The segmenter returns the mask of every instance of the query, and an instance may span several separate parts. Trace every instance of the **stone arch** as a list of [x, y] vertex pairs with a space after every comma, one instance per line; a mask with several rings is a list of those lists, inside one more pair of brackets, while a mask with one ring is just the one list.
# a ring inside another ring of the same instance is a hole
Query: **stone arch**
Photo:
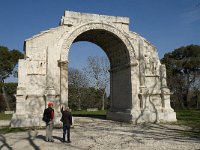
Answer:
[[[120, 30], [112, 25], [111, 25], [108, 23], [91, 22], [79, 26], [74, 29], [70, 32], [66, 33], [66, 36], [62, 39], [63, 43], [62, 41], [61, 55], [60, 60], [62, 61], [66, 61], [66, 58], [69, 58], [68, 57], [68, 52], [71, 45], [75, 40], [76, 43], [76, 39], [77, 37], [85, 32], [93, 30], [100, 30], [111, 33], [120, 39], [124, 44], [126, 46], [128, 58], [129, 59], [129, 63], [131, 63], [132, 59], [131, 58], [135, 57], [135, 52], [131, 42], [130, 41], [127, 36], [128, 36], [124, 31], [124, 33]], [[97, 44], [99, 43], [91, 42]], [[67, 55], [67, 57], [66, 57], [66, 53]], [[102, 47], [101, 45], [100, 47]]]
[[[143, 122], [165, 122], [176, 121], [176, 115], [170, 104], [170, 91], [167, 86], [166, 81], [166, 69], [164, 65], [161, 65], [155, 47], [145, 39], [136, 33], [129, 30], [129, 18], [126, 17], [112, 16], [65, 11], [64, 17], [62, 16], [59, 27], [49, 29], [40, 33], [25, 41], [24, 48], [26, 55], [24, 59], [19, 60], [18, 83], [16, 98], [16, 111], [13, 116], [11, 122], [11, 127], [36, 126], [46, 125], [42, 121], [42, 111], [37, 111], [37, 108], [44, 109], [48, 101], [52, 101], [56, 104], [55, 111], [55, 123], [59, 125], [60, 119], [60, 104], [68, 103], [68, 55], [69, 49], [72, 43], [80, 41], [88, 41], [96, 44], [102, 48], [106, 53], [110, 61], [111, 66], [110, 73], [111, 108], [107, 113], [107, 118], [114, 120], [134, 123]], [[153, 57], [153, 63], [148, 60]], [[33, 104], [38, 107], [33, 108]], [[147, 68], [149, 65], [152, 67]]]
[[[66, 71], [68, 60], [68, 54], [71, 44], [75, 42], [82, 41], [88, 41], [98, 45], [104, 50], [108, 57], [110, 61], [110, 67], [111, 65], [110, 74], [110, 80], [111, 80], [110, 84], [111, 100], [112, 106], [111, 110], [116, 111], [114, 110], [119, 110], [124, 112], [132, 109], [132, 97], [131, 93], [132, 89], [131, 82], [132, 84], [131, 77], [131, 71], [130, 66], [132, 59], [135, 55], [134, 50], [131, 43], [125, 34], [120, 30], [113, 26], [109, 24], [92, 22], [79, 26], [68, 33], [64, 36], [61, 51], [61, 55], [60, 60], [61, 64], [61, 99], [63, 103], [68, 103], [67, 92], [67, 82], [68, 84], [67, 69]], [[123, 83], [119, 81], [120, 79], [124, 81]]]

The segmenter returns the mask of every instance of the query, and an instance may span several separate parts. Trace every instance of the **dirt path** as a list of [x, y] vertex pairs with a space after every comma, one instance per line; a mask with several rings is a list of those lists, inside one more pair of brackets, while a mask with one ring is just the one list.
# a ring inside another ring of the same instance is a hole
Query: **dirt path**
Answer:
[[75, 118], [75, 125], [71, 132], [71, 137], [72, 143], [62, 143], [61, 140], [62, 133], [62, 129], [55, 129], [53, 134], [55, 142], [51, 143], [44, 141], [45, 137], [45, 130], [39, 130], [23, 132], [4, 134], [6, 135], [0, 135], [0, 149], [5, 150], [56, 150], [56, 149], [60, 150], [64, 149], [71, 150], [112, 150], [116, 149], [121, 150], [181, 150], [200, 150], [200, 137], [192, 137], [184, 134], [188, 129], [183, 126], [160, 124], [153, 124], [133, 125], [105, 120], [96, 119], [88, 118]]

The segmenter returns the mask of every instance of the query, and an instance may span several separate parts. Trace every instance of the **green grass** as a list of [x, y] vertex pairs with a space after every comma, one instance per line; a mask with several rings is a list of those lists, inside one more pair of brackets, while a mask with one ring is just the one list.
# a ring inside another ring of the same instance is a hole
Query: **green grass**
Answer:
[[0, 120], [11, 120], [12, 116], [12, 114], [4, 114], [4, 112], [0, 112]]
[[181, 124], [191, 127], [193, 127], [191, 128], [200, 132], [200, 110], [176, 110], [176, 113], [178, 122], [176, 123]]

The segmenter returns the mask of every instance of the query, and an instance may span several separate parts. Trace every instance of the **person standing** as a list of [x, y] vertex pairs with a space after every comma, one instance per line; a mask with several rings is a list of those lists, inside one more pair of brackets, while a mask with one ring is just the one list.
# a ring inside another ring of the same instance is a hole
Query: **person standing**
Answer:
[[49, 142], [54, 142], [52, 134], [53, 133], [54, 119], [54, 114], [53, 103], [51, 102], [48, 103], [48, 109], [47, 107], [44, 111], [43, 119], [46, 123], [46, 141]]
[[70, 111], [69, 107], [66, 107], [62, 106], [61, 111], [62, 115], [61, 122], [63, 122], [63, 140], [61, 141], [66, 142], [65, 138], [66, 134], [66, 130], [67, 132], [67, 142], [70, 143], [71, 143], [70, 136], [70, 127], [72, 124], [72, 115]]

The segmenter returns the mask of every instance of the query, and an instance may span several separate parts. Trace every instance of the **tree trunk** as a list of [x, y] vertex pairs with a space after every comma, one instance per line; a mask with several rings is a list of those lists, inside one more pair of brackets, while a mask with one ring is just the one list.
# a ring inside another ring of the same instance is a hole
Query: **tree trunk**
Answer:
[[78, 101], [78, 110], [81, 110], [81, 101], [79, 96]]
[[182, 108], [180, 109], [185, 109], [184, 100], [182, 96], [180, 96], [179, 98], [178, 96], [179, 106]]
[[104, 110], [105, 109], [104, 102], [105, 104], [105, 99], [104, 94], [105, 96], [105, 90], [103, 90], [102, 93], [102, 106], [101, 110]]
[[197, 94], [196, 99], [196, 108], [198, 111], [199, 107], [199, 96]]
[[188, 95], [188, 91], [187, 93], [183, 95], [183, 102], [184, 108], [188, 108], [188, 97], [187, 99]]
[[181, 108], [184, 109], [185, 109], [185, 106], [183, 101], [181, 101]]
[[79, 87], [77, 87], [77, 91], [78, 99], [78, 110], [81, 110], [81, 96]]
[[4, 87], [3, 85], [2, 88], [4, 100], [6, 104], [6, 110], [9, 111], [10, 111], [10, 107], [8, 101]]

